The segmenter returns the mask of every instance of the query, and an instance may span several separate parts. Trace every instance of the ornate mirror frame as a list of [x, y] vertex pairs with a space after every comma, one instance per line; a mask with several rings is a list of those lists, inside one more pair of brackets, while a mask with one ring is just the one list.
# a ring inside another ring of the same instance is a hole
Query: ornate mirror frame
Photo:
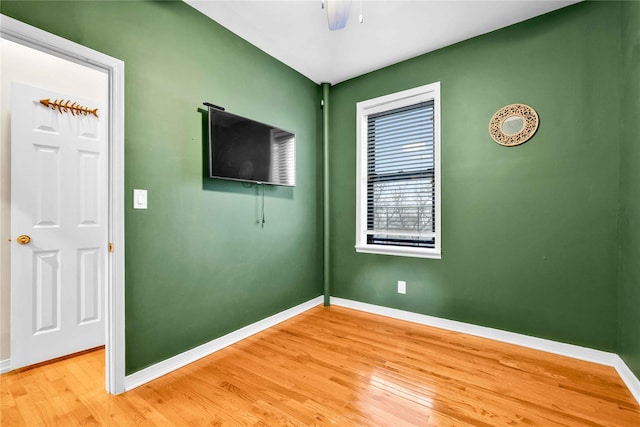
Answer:
[[[537, 130], [539, 125], [539, 119], [535, 110], [529, 106], [524, 104], [510, 104], [497, 111], [493, 116], [489, 124], [489, 131], [490, 135], [495, 142], [504, 146], [514, 146], [522, 144], [531, 138]], [[505, 122], [515, 123], [515, 131], [509, 133], [505, 128]]]

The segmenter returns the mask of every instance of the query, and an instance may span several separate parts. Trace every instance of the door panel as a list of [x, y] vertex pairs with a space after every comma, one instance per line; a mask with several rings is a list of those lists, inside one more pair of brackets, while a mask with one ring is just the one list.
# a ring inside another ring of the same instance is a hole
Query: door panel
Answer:
[[[11, 229], [13, 241], [11, 255], [11, 369], [62, 356], [104, 344], [104, 302], [107, 247], [107, 211], [106, 118], [54, 110], [39, 103], [40, 99], [61, 100], [72, 99], [85, 107], [104, 109], [97, 102], [56, 93], [22, 84], [12, 83], [11, 136], [12, 164]], [[27, 244], [20, 244], [14, 240], [20, 235], [30, 235], [31, 241]]]
[[100, 202], [99, 198], [100, 192], [100, 177], [99, 173], [100, 169], [100, 153], [83, 151], [78, 151], [78, 172], [79, 194], [79, 210], [78, 217], [80, 226], [99, 226], [98, 216], [100, 207]]
[[59, 251], [42, 251], [34, 253], [35, 268], [33, 282], [33, 300], [34, 298], [33, 311], [34, 323], [33, 334], [38, 335], [58, 330], [60, 326], [60, 271], [59, 267], [60, 263]]
[[78, 249], [79, 259], [79, 306], [78, 310], [79, 314], [79, 324], [85, 324], [100, 321], [101, 306], [100, 289], [101, 278], [100, 275], [100, 266], [101, 252], [99, 248]]
[[59, 194], [60, 182], [60, 153], [58, 147], [44, 146], [34, 144], [35, 156], [35, 172], [37, 175], [33, 186], [34, 196], [37, 206], [34, 212], [36, 215], [34, 222], [35, 227], [59, 227], [60, 205], [60, 198]]

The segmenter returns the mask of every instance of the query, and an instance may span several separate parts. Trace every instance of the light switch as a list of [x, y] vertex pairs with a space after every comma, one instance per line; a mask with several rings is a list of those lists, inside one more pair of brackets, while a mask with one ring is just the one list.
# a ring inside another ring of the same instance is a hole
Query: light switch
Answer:
[[147, 190], [139, 189], [134, 189], [133, 192], [133, 208], [136, 209], [147, 209]]

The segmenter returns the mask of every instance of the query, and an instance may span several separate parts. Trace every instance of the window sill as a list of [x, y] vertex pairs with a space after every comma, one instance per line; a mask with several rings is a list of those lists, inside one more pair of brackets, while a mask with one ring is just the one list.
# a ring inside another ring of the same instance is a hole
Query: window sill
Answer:
[[355, 248], [356, 252], [361, 253], [365, 253], [398, 256], [423, 258], [436, 259], [441, 259], [441, 254], [440, 250], [432, 249], [424, 249], [408, 247], [377, 245], [356, 245]]

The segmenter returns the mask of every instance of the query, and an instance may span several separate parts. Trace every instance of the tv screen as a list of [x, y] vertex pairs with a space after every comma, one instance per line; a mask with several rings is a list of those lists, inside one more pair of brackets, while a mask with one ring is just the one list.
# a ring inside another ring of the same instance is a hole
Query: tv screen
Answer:
[[209, 177], [247, 182], [289, 186], [295, 186], [295, 135], [290, 132], [262, 123], [226, 112], [209, 106], [208, 112], [209, 118]]

